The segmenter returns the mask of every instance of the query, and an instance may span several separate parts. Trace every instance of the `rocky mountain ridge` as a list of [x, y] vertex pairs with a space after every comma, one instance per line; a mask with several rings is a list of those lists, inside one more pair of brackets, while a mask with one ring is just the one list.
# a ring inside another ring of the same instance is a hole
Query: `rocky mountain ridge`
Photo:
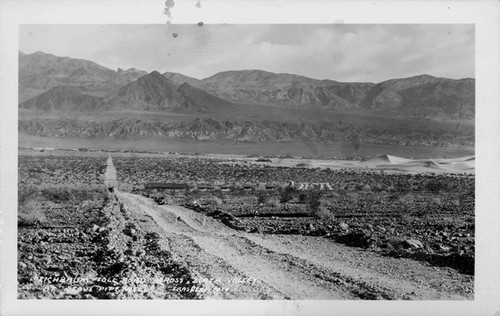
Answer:
[[[360, 83], [350, 82], [344, 83], [332, 80], [319, 80], [292, 74], [280, 74], [259, 70], [224, 71], [207, 78], [200, 80], [177, 73], [166, 72], [162, 75], [156, 71], [149, 73], [134, 69], [114, 71], [90, 61], [60, 57], [39, 52], [30, 55], [20, 54], [20, 100], [27, 98], [31, 94], [52, 89], [57, 86], [78, 86], [80, 94], [102, 97], [104, 104], [101, 110], [114, 109], [128, 109], [152, 111], [210, 112], [213, 107], [234, 103], [250, 105], [262, 105], [285, 109], [290, 108], [317, 111], [338, 111], [375, 114], [403, 118], [413, 118], [418, 117], [439, 120], [473, 120], [475, 115], [475, 80], [469, 78], [456, 80], [425, 75], [399, 79], [393, 79], [378, 83]], [[77, 104], [66, 106], [41, 106], [41, 109], [53, 110], [68, 107], [77, 111], [90, 110]], [[49, 100], [48, 96], [44, 96], [43, 102], [57, 103], [57, 95], [55, 100]], [[39, 100], [29, 104], [41, 104]], [[91, 111], [98, 110], [94, 107], [89, 107]]]
[[71, 86], [56, 86], [36, 97], [30, 99], [18, 105], [20, 109], [50, 111], [82, 112], [95, 111], [102, 111], [110, 108], [109, 106], [103, 102], [102, 98], [86, 94], [86, 91], [79, 87]]
[[183, 138], [201, 141], [212, 141], [218, 139], [224, 139], [237, 142], [289, 142], [299, 139], [312, 139], [323, 142], [352, 142], [404, 146], [443, 146], [447, 147], [463, 145], [471, 147], [474, 143], [474, 136], [468, 131], [445, 131], [438, 129], [415, 131], [407, 129], [390, 130], [374, 126], [369, 128], [361, 128], [353, 125], [348, 126], [336, 123], [292, 122], [260, 121], [236, 121], [218, 120], [207, 118], [203, 119], [199, 118], [175, 122], [160, 122], [143, 119], [125, 118], [106, 122], [92, 122], [73, 119], [42, 119], [20, 120], [19, 125], [19, 132], [24, 134], [51, 137], [105, 137], [109, 136], [122, 138], [159, 136]]
[[214, 95], [234, 102], [266, 105], [282, 107], [294, 107], [307, 108], [315, 110], [364, 110], [373, 113], [401, 116], [449, 119], [453, 120], [468, 119], [474, 119], [475, 109], [475, 79], [467, 78], [458, 80], [422, 75], [406, 78], [388, 80], [377, 84], [371, 83], [343, 83], [331, 80], [318, 80], [290, 74], [277, 74], [256, 70], [222, 72], [202, 80], [167, 73], [163, 74], [178, 84], [185, 82], [190, 82]]
[[[108, 137], [127, 138], [160, 136], [205, 141], [224, 140], [235, 142], [269, 143], [298, 141], [306, 139], [324, 143], [335, 142], [350, 142], [358, 146], [363, 143], [403, 146], [474, 146], [475, 79], [455, 80], [424, 75], [375, 83], [344, 83], [331, 80], [319, 80], [291, 74], [279, 74], [258, 70], [226, 71], [201, 80], [176, 73], [143, 72], [135, 69], [113, 71], [90, 61], [78, 60], [41, 53], [26, 55], [20, 53], [20, 100], [27, 95], [22, 92], [40, 93], [18, 105], [23, 110], [19, 123], [19, 132], [26, 135], [53, 137], [93, 138]], [[156, 113], [168, 114], [151, 119], [146, 118]], [[85, 113], [85, 120], [76, 118]], [[108, 115], [100, 115], [106, 111], [113, 111]], [[171, 113], [177, 118], [171, 121]]]
[[20, 103], [58, 86], [74, 86], [82, 88], [86, 94], [102, 97], [137, 79], [147, 73], [141, 70], [131, 69], [124, 71], [120, 69], [115, 71], [88, 60], [60, 57], [38, 51], [32, 54], [25, 54], [19, 51], [19, 99]]

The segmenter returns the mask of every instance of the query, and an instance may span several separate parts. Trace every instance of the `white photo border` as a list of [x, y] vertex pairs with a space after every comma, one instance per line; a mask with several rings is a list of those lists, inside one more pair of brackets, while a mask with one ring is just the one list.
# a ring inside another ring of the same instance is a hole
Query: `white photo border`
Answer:
[[165, 314], [184, 315], [375, 315], [403, 314], [408, 315], [500, 315], [500, 210], [499, 170], [500, 159], [500, 1], [344, 1], [304, 0], [300, 1], [200, 0], [201, 7], [196, 6], [198, 0], [177, 0], [171, 11], [171, 24], [199, 23], [214, 24], [287, 23], [410, 24], [475, 24], [476, 34], [476, 246], [475, 297], [473, 301], [397, 301], [257, 301], [139, 301], [135, 300], [115, 301], [53, 301], [17, 300], [17, 122], [19, 25], [26, 24], [165, 24], [167, 17], [163, 14], [164, 0], [5, 0], [0, 2], [0, 55], [1, 59], [0, 88], [0, 248], [1, 252], [0, 297], [0, 315], [161, 315]]

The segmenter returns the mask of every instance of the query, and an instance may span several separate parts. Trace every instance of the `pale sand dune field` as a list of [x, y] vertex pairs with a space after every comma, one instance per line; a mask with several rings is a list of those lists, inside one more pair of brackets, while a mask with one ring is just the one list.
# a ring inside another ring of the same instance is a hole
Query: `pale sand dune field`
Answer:
[[328, 160], [304, 159], [274, 159], [269, 163], [262, 163], [277, 166], [290, 167], [313, 168], [347, 169], [362, 170], [385, 171], [407, 172], [414, 173], [464, 173], [473, 174], [475, 171], [475, 156], [470, 156], [457, 158], [443, 159], [410, 159], [388, 155], [383, 155], [364, 161]]

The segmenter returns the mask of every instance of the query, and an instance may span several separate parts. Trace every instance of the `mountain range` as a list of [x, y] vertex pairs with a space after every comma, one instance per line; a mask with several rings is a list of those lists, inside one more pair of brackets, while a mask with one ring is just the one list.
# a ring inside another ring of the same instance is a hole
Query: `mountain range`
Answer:
[[[219, 105], [240, 104], [272, 106], [282, 108], [296, 108], [312, 110], [325, 110], [369, 113], [402, 117], [420, 117], [432, 119], [453, 120], [474, 119], [475, 105], [475, 80], [469, 78], [457, 80], [423, 75], [407, 78], [389, 80], [379, 83], [346, 83], [329, 80], [319, 80], [291, 74], [279, 74], [258, 70], [225, 71], [201, 80], [176, 73], [167, 72], [162, 75], [156, 71], [149, 73], [135, 69], [114, 71], [90, 61], [61, 57], [37, 52], [29, 55], [19, 53], [19, 93], [20, 107], [47, 111], [60, 110], [93, 111], [115, 109], [128, 109], [154, 111], [208, 112]], [[69, 87], [79, 88], [62, 90], [54, 87]], [[82, 95], [87, 95], [101, 99], [83, 98]]]
[[[58, 86], [71, 86], [80, 88], [81, 92], [90, 95], [102, 97], [116, 91], [125, 85], [148, 73], [134, 68], [126, 70], [119, 69], [114, 71], [91, 61], [66, 57], [59, 57], [38, 51], [32, 54], [25, 54], [19, 51], [19, 101], [22, 102]], [[74, 108], [81, 108], [78, 105]]]
[[[59, 57], [41, 52], [26, 54], [19, 52], [19, 108], [23, 110], [20, 116], [19, 132], [32, 135], [66, 137], [143, 135], [161, 135], [171, 137], [185, 137], [201, 140], [212, 140], [220, 137], [234, 141], [258, 142], [262, 141], [281, 142], [303, 137], [333, 141], [347, 141], [357, 136], [371, 143], [395, 144], [399, 146], [420, 145], [433, 146], [438, 143], [452, 145], [474, 145], [474, 132], [470, 128], [460, 129], [460, 124], [474, 124], [475, 108], [475, 79], [469, 78], [456, 80], [425, 75], [389, 80], [378, 83], [364, 82], [340, 82], [332, 80], [320, 80], [292, 74], [281, 74], [258, 70], [223, 71], [204, 79], [192, 78], [179, 73], [154, 71], [149, 73], [134, 68], [113, 70], [87, 60]], [[101, 117], [101, 113], [122, 113], [133, 112], [141, 120], [127, 120], [116, 116], [106, 122], [76, 121], [62, 117], [74, 114]], [[152, 122], [140, 116], [148, 113], [171, 113], [186, 116], [182, 122]], [[27, 119], [24, 112], [49, 113], [60, 118], [51, 120]], [[433, 124], [413, 124], [410, 129], [408, 123], [414, 120], [431, 120]], [[286, 122], [291, 113], [300, 118], [295, 122]], [[433, 132], [425, 132], [423, 125], [432, 127]], [[352, 118], [343, 122], [342, 115]], [[248, 113], [248, 119], [240, 119]]]
[[359, 127], [336, 123], [300, 122], [258, 121], [239, 121], [217, 120], [209, 118], [196, 118], [180, 121], [169, 121], [163, 122], [134, 118], [124, 118], [107, 121], [99, 121], [95, 122], [73, 119], [36, 119], [20, 120], [19, 129], [26, 134], [46, 137], [101, 138], [109, 136], [122, 138], [159, 136], [164, 137], [172, 137], [202, 141], [211, 141], [223, 139], [227, 141], [258, 143], [264, 142], [273, 143], [291, 142], [295, 140], [324, 143], [340, 142], [377, 144], [375, 145], [440, 147], [473, 146], [474, 140], [473, 131], [467, 128], [463, 128], [457, 132], [452, 129], [445, 130], [441, 127], [431, 126], [425, 126], [425, 132], [421, 131], [417, 132], [413, 129], [381, 129], [376, 126]]

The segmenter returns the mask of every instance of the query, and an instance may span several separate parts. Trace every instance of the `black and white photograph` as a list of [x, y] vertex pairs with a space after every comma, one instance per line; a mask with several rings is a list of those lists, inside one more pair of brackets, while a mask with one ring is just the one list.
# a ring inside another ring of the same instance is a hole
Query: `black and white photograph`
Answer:
[[[350, 23], [346, 21], [234, 23], [203, 20], [176, 22], [176, 1], [157, 2], [161, 23], [18, 23], [16, 57], [15, 105], [9, 104], [9, 112], [15, 112], [17, 135], [14, 170], [14, 201], [13, 218], [15, 250], [9, 260], [15, 259], [15, 299], [20, 305], [36, 301], [83, 301], [133, 302], [232, 301], [327, 301], [331, 302], [390, 301], [477, 302], [478, 295], [495, 295], [478, 285], [478, 241], [488, 244], [478, 222], [478, 212], [495, 211], [483, 203], [476, 174], [476, 157], [482, 129], [476, 115], [484, 105], [477, 102], [482, 81], [478, 65], [478, 25], [467, 21], [423, 23]], [[497, 171], [482, 160], [477, 169], [492, 176]], [[196, 12], [210, 4], [195, 0], [190, 4]], [[298, 308], [296, 314], [315, 314]]]

